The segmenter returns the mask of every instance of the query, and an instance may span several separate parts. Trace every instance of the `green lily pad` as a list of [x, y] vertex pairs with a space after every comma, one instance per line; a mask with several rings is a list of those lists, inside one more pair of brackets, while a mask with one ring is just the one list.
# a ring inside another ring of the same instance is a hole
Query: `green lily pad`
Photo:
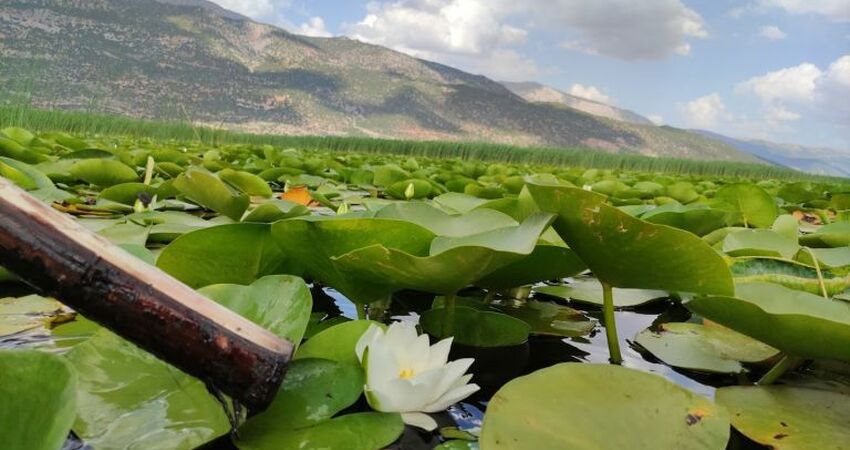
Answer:
[[813, 265], [812, 255], [808, 252], [810, 251], [818, 261], [821, 267], [832, 268], [840, 268], [850, 265], [850, 246], [845, 247], [827, 248], [801, 249], [794, 259], [810, 265]]
[[388, 248], [380, 244], [358, 249], [332, 259], [334, 265], [353, 278], [364, 280], [374, 283], [383, 282], [397, 290], [410, 289], [436, 293], [451, 294], [532, 253], [541, 234], [553, 219], [551, 215], [540, 213], [531, 217], [520, 225], [457, 238], [443, 237], [434, 238], [428, 255], [413, 254], [400, 249]]
[[[589, 334], [596, 326], [596, 321], [588, 318], [580, 311], [564, 306], [553, 303], [532, 300], [521, 302], [512, 302], [508, 300], [485, 303], [479, 298], [456, 297], [456, 306], [466, 307], [484, 311], [490, 311], [505, 314], [523, 321], [531, 327], [530, 334], [566, 337], [577, 337]], [[444, 304], [444, 297], [437, 297], [433, 303], [432, 308], [441, 308]]]
[[729, 294], [734, 292], [731, 274], [721, 255], [692, 233], [663, 225], [656, 225], [635, 218], [615, 208], [605, 204], [605, 197], [580, 189], [562, 186], [528, 183], [528, 187], [538, 205], [543, 211], [557, 212], [558, 216], [553, 226], [566, 243], [581, 257], [597, 278], [615, 287], [626, 288], [659, 289], [670, 291]]
[[151, 197], [158, 194], [158, 190], [156, 187], [136, 182], [124, 183], [115, 185], [103, 190], [99, 195], [99, 198], [114, 201], [126, 205], [134, 205], [140, 194], [144, 193]]
[[793, 216], [789, 214], [779, 215], [771, 228], [771, 230], [796, 242], [799, 236], [799, 221]]
[[248, 172], [238, 171], [227, 168], [216, 173], [220, 179], [249, 195], [269, 198], [274, 194], [266, 181], [258, 176]]
[[705, 205], [682, 205], [678, 203], [670, 203], [654, 209], [640, 216], [641, 219], [651, 223], [666, 225], [688, 231], [699, 236], [703, 236], [715, 230], [722, 228], [726, 225], [726, 221], [728, 213], [722, 210], [712, 209]]
[[102, 159], [85, 159], [79, 161], [69, 168], [70, 174], [75, 178], [97, 186], [107, 187], [136, 181], [140, 178], [134, 169], [116, 160]]
[[726, 411], [708, 400], [655, 375], [614, 365], [567, 363], [553, 366], [513, 380], [501, 388], [489, 402], [482, 429], [480, 444], [482, 448], [494, 450], [521, 449], [554, 449], [558, 448], [580, 450], [617, 449], [647, 450], [664, 449], [691, 450], [722, 450], [726, 447], [729, 436], [729, 419]]
[[385, 326], [377, 322], [366, 320], [356, 320], [342, 323], [331, 327], [316, 334], [305, 342], [295, 354], [294, 359], [320, 358], [350, 364], [359, 364], [355, 351], [355, 347], [360, 338], [371, 325]]
[[72, 367], [62, 357], [32, 350], [0, 350], [0, 430], [3, 430], [3, 448], [11, 450], [55, 450], [62, 447], [71, 428], [76, 412], [76, 377]]
[[240, 428], [240, 436], [247, 441], [267, 439], [262, 435], [272, 435], [277, 431], [309, 427], [329, 419], [358, 400], [362, 393], [365, 381], [363, 370], [357, 365], [321, 359], [301, 359], [291, 363], [277, 396], [267, 410], [252, 418]]
[[784, 352], [794, 356], [814, 358], [850, 360], [850, 305], [845, 302], [825, 299], [816, 295], [791, 289], [777, 284], [760, 282], [738, 283], [736, 297], [703, 296], [694, 298], [685, 304], [688, 308], [709, 319], [768, 344]]
[[483, 209], [471, 211], [465, 214], [453, 216], [424, 203], [412, 202], [402, 202], [389, 205], [379, 210], [374, 217], [378, 218], [404, 220], [421, 226], [431, 231], [437, 236], [458, 237], [481, 233], [501, 228], [516, 226], [518, 222], [506, 215], [497, 211], [489, 209]]
[[102, 329], [87, 341], [74, 347], [66, 356], [77, 372], [79, 381], [77, 390], [78, 414], [73, 429], [84, 440], [95, 448], [114, 449], [134, 449], [141, 441], [148, 449], [190, 450], [228, 432], [230, 427], [221, 405], [208, 393], [204, 383], [189, 376], [109, 332]]
[[725, 186], [718, 190], [714, 198], [731, 206], [731, 210], [737, 213], [738, 219], [729, 225], [740, 224], [749, 225], [760, 228], [770, 228], [779, 214], [779, 210], [773, 198], [763, 189], [755, 185], [738, 183]]
[[176, 239], [164, 249], [157, 260], [158, 267], [188, 285], [197, 288], [213, 284], [229, 283], [246, 285], [265, 275], [284, 274], [298, 274], [299, 272], [274, 242], [270, 230], [270, 225], [241, 223], [211, 227], [189, 233]]
[[753, 387], [733, 386], [718, 389], [716, 394], [717, 402], [728, 409], [732, 418], [732, 426], [754, 441], [777, 450], [836, 450], [845, 449], [848, 441], [848, 432], [847, 425], [850, 421], [850, 396], [835, 392], [784, 386], [765, 386]]
[[381, 219], [341, 216], [327, 217], [307, 216], [275, 222], [272, 226], [272, 235], [285, 254], [302, 264], [309, 276], [326, 286], [332, 286], [354, 302], [366, 303], [385, 298], [393, 289], [380, 280], [370, 282], [365, 279], [341, 271], [331, 258], [362, 248], [378, 244], [384, 247], [402, 250], [416, 254], [426, 251], [434, 237], [433, 233], [416, 224], [393, 219]]
[[351, 450], [379, 450], [393, 443], [403, 433], [404, 425], [399, 414], [391, 414], [370, 412], [351, 414], [329, 420], [312, 427], [291, 430], [278, 428], [267, 432], [247, 435], [237, 443], [240, 450], [278, 450], [287, 449], [310, 450], [342, 449]]
[[[531, 331], [531, 326], [524, 321], [501, 313], [479, 310], [462, 306], [455, 308], [454, 317], [454, 342], [465, 345], [477, 347], [495, 347], [519, 345], [526, 342]], [[443, 338], [443, 321], [445, 314], [445, 308], [437, 308], [425, 312], [421, 315], [420, 324], [425, 332], [439, 338]]]
[[200, 293], [272, 332], [283, 339], [289, 340], [297, 347], [305, 332], [312, 308], [312, 299], [308, 288], [301, 278], [286, 275], [264, 276], [248, 286], [229, 284], [210, 285], [199, 290]]
[[106, 238], [111, 242], [117, 245], [132, 245], [145, 247], [150, 233], [150, 227], [140, 226], [134, 223], [120, 223], [100, 230], [98, 234]]
[[274, 200], [267, 203], [262, 204], [253, 209], [244, 217], [243, 222], [268, 223], [272, 223], [277, 221], [311, 214], [308, 208], [303, 205], [289, 201], [283, 200]]
[[642, 331], [636, 335], [635, 342], [670, 366], [693, 370], [717, 373], [741, 373], [744, 369], [740, 362], [756, 363], [764, 361], [776, 355], [778, 351], [770, 346], [724, 327], [703, 325], [690, 323], [666, 323], [656, 332], [649, 329]]
[[208, 221], [194, 215], [185, 212], [177, 211], [145, 211], [147, 212], [136, 213], [126, 216], [127, 221], [144, 226], [150, 226], [150, 233], [148, 237], [149, 242], [155, 243], [166, 244], [171, 242], [182, 235], [198, 230], [211, 227], [217, 224], [220, 219], [230, 220], [223, 216]]
[[732, 233], [727, 236], [723, 243], [723, 251], [731, 256], [766, 256], [790, 259], [794, 257], [800, 249], [798, 242], [796, 237], [791, 238], [771, 230], [758, 229], [756, 230], [744, 230]]
[[[602, 284], [596, 278], [577, 278], [567, 285], [551, 286], [545, 286], [534, 288], [534, 292], [581, 303], [586, 303], [599, 306], [604, 305]], [[665, 291], [638, 289], [627, 289], [613, 288], [614, 306], [618, 308], [632, 308], [652, 302], [669, 298], [669, 294]]]
[[47, 326], [57, 318], [68, 315], [62, 304], [53, 299], [34, 295], [15, 298], [0, 298], [0, 337], [6, 336], [28, 330]]
[[850, 245], [850, 222], [844, 221], [839, 221], [821, 227], [815, 232], [810, 234], [804, 235], [800, 237], [800, 244], [805, 246], [822, 248], [831, 247], [844, 247]]
[[556, 280], [577, 275], [585, 271], [587, 267], [574, 251], [566, 247], [551, 245], [538, 244], [531, 254], [488, 275], [476, 282], [477, 286], [494, 289], [503, 289], [526, 285], [548, 280]]
[[199, 168], [190, 168], [183, 173], [174, 180], [173, 186], [189, 199], [201, 206], [217, 212], [238, 222], [251, 202], [248, 195], [236, 191], [210, 172]]

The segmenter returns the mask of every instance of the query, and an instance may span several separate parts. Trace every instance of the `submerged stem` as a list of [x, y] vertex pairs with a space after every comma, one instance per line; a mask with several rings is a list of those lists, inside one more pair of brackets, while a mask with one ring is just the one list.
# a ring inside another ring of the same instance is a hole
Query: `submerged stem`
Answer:
[[621, 364], [623, 360], [621, 354], [618, 336], [616, 326], [616, 321], [614, 313], [613, 292], [613, 287], [603, 281], [602, 285], [603, 289], [603, 318], [606, 331], [606, 335], [609, 349], [609, 361], [613, 364]]
[[454, 323], [456, 300], [455, 302], [456, 293], [452, 293], [444, 297], [444, 310], [442, 336], [443, 338], [452, 336], [454, 333]]
[[788, 371], [797, 366], [802, 360], [801, 358], [793, 357], [786, 355], [784, 355], [782, 359], [767, 372], [757, 383], [759, 385], [768, 385], [772, 384]]

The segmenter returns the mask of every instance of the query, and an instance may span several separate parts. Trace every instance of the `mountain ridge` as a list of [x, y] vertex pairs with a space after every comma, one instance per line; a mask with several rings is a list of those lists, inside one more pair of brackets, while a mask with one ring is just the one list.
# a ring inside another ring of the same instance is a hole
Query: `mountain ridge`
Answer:
[[34, 106], [115, 113], [144, 118], [191, 120], [201, 124], [264, 133], [347, 135], [426, 140], [469, 140], [524, 145], [595, 148], [604, 151], [687, 158], [752, 162], [756, 160], [724, 143], [678, 129], [632, 124], [591, 115], [571, 108], [528, 102], [493, 80], [381, 47], [345, 38], [321, 38], [296, 35], [270, 25], [259, 23], [200, 0], [9, 0], [0, 5], [0, 54], [6, 63], [0, 67], [0, 79], [7, 88], [7, 97], [26, 95]]
[[610, 104], [567, 93], [553, 87], [536, 82], [508, 82], [502, 81], [501, 83], [513, 92], [528, 101], [534, 103], [548, 103], [561, 104], [593, 115], [641, 125], [655, 125], [651, 120], [633, 111], [617, 107]]

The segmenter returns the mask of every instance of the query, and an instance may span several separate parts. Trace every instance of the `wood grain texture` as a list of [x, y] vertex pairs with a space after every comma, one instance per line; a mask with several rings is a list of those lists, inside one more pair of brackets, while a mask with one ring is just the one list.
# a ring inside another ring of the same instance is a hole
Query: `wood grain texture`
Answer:
[[207, 382], [255, 412], [265, 409], [276, 394], [293, 351], [292, 344], [203, 296], [157, 268], [140, 262], [127, 252], [89, 231], [69, 216], [57, 211], [0, 177], [0, 264], [23, 280], [167, 362], [196, 377]]

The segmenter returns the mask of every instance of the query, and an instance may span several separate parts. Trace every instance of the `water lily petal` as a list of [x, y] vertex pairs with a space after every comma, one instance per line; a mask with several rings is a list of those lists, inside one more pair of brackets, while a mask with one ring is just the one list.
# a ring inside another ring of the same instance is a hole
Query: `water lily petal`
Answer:
[[437, 428], [438, 424], [433, 418], [426, 414], [417, 412], [415, 413], [402, 413], [401, 415], [402, 419], [405, 424], [420, 428], [429, 432], [433, 431]]
[[363, 360], [363, 355], [367, 346], [371, 345], [377, 338], [384, 336], [384, 332], [379, 326], [372, 324], [360, 338], [357, 343], [355, 347], [355, 351], [358, 359], [361, 363]]
[[435, 401], [453, 388], [458, 387], [457, 380], [463, 376], [475, 360], [471, 358], [464, 358], [447, 363], [443, 372], [443, 376], [438, 385], [434, 387], [435, 395], [431, 400], [431, 402]]
[[423, 407], [429, 403], [434, 396], [433, 390], [439, 380], [440, 373], [436, 371], [430, 371], [408, 380], [397, 378], [378, 385], [369, 383], [366, 387], [367, 400], [372, 408], [384, 412], [411, 412], [422, 411]]
[[427, 368], [434, 368], [446, 365], [453, 341], [453, 336], [442, 340], [430, 347], [430, 353]]
[[481, 389], [478, 385], [473, 383], [461, 386], [453, 389], [435, 402], [422, 409], [425, 412], [436, 412], [443, 411], [452, 405], [466, 398]]
[[379, 388], [384, 384], [394, 379], [398, 379], [401, 368], [397, 359], [395, 349], [388, 345], [379, 343], [387, 336], [383, 336], [376, 339], [373, 343], [368, 346], [368, 351], [365, 352], [366, 364], [366, 376], [368, 385]]

